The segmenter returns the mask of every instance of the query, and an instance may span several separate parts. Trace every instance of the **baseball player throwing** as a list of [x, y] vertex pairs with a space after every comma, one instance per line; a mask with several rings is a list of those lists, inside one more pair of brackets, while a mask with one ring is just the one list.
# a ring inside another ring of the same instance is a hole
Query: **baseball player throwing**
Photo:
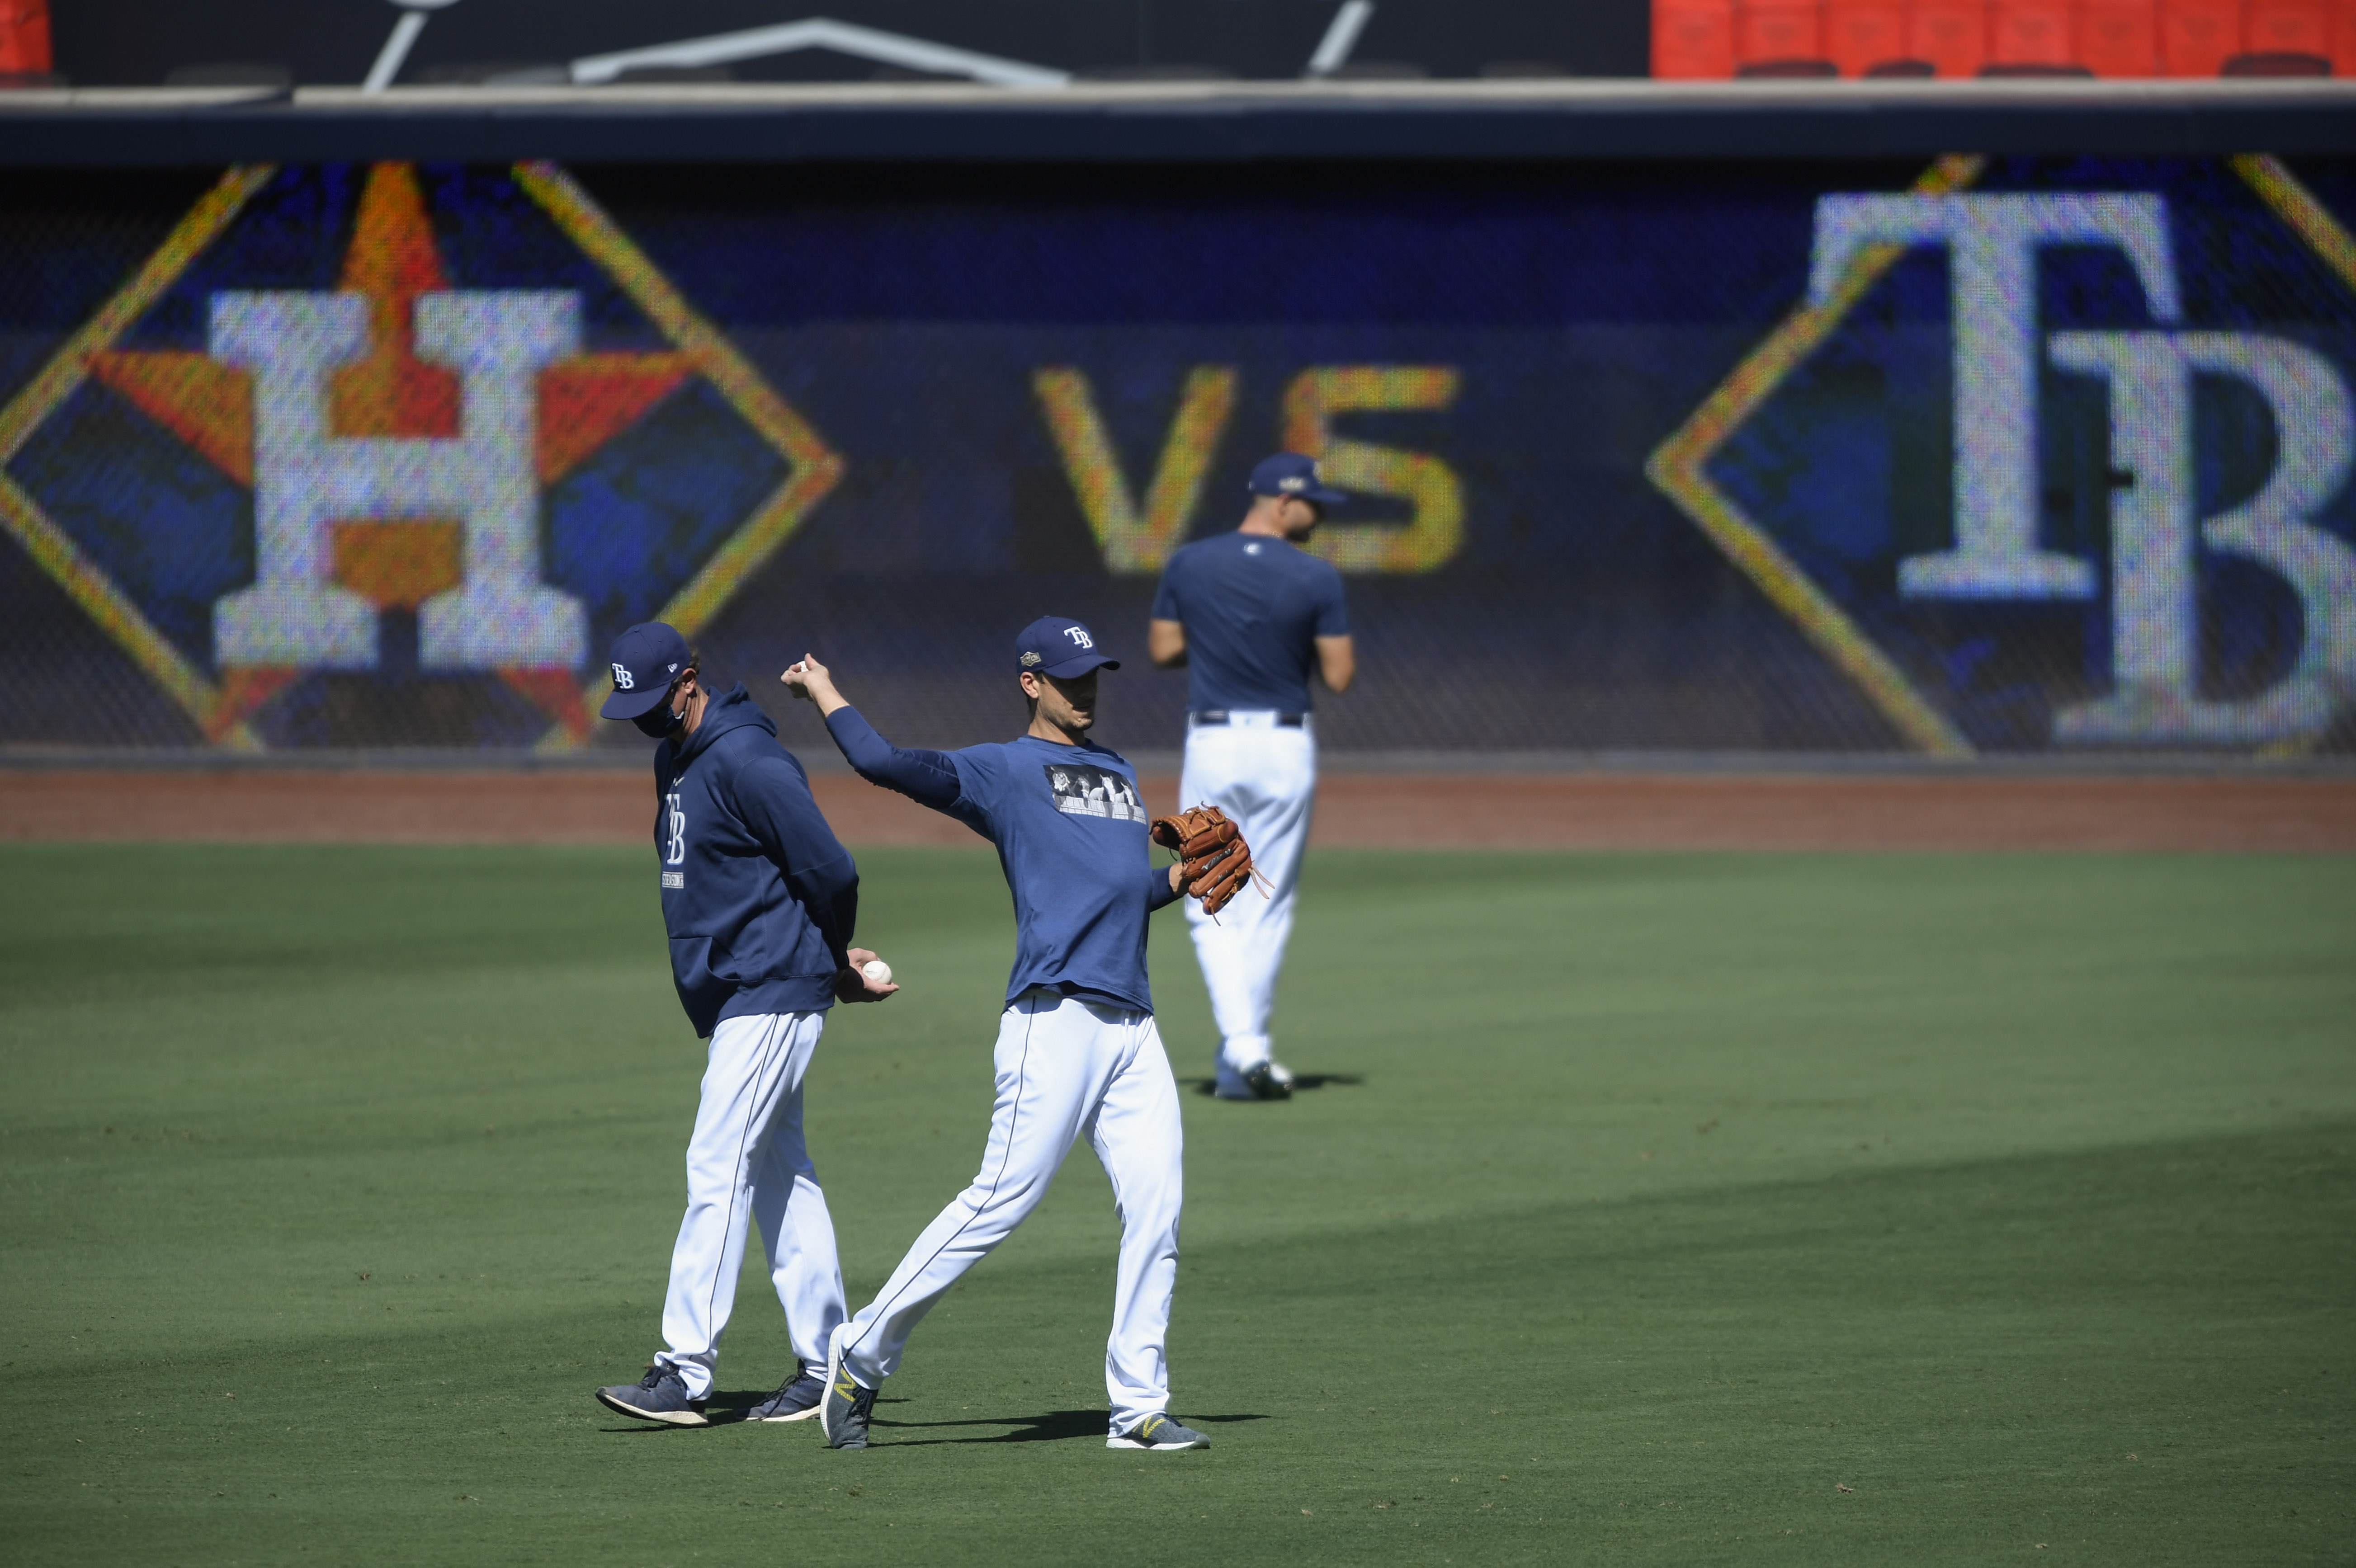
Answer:
[[660, 894], [678, 995], [699, 1037], [710, 1037], [707, 1071], [687, 1155], [688, 1204], [675, 1246], [661, 1325], [666, 1344], [638, 1384], [601, 1388], [598, 1399], [623, 1414], [671, 1424], [702, 1425], [720, 1341], [733, 1307], [749, 1222], [756, 1219], [800, 1368], [746, 1419], [792, 1422], [819, 1413], [827, 1337], [844, 1318], [845, 1298], [831, 1221], [802, 1136], [803, 1081], [832, 1002], [878, 1001], [899, 987], [867, 980], [857, 969], [876, 955], [851, 947], [859, 884], [855, 867], [816, 807], [804, 771], [741, 685], [716, 696], [702, 688], [694, 655], [673, 627], [657, 622], [629, 627], [610, 652], [615, 687], [600, 710], [662, 742], [654, 756]]
[[1172, 555], [1151, 609], [1148, 653], [1157, 667], [1189, 668], [1190, 710], [1181, 785], [1183, 802], [1215, 804], [1239, 826], [1269, 887], [1269, 899], [1242, 899], [1215, 920], [1192, 904], [1186, 912], [1220, 1038], [1215, 1092], [1227, 1099], [1289, 1098], [1293, 1075], [1273, 1057], [1269, 1020], [1313, 805], [1316, 753], [1308, 681], [1313, 669], [1337, 695], [1350, 686], [1356, 667], [1340, 576], [1333, 567], [1296, 549], [1344, 494], [1322, 485], [1312, 459], [1282, 453], [1258, 464], [1249, 479], [1252, 504], [1237, 531], [1186, 545]]
[[840, 750], [861, 775], [962, 821], [996, 845], [1013, 902], [1019, 939], [995, 1048], [996, 1101], [983, 1158], [975, 1179], [920, 1235], [874, 1299], [831, 1336], [821, 1424], [830, 1447], [865, 1447], [875, 1391], [898, 1367], [911, 1332], [960, 1276], [1001, 1242], [1041, 1200], [1074, 1142], [1087, 1138], [1110, 1178], [1122, 1226], [1113, 1317], [1106, 1360], [1110, 1447], [1173, 1450], [1207, 1446], [1205, 1436], [1171, 1419], [1165, 1350], [1183, 1202], [1182, 1132], [1176, 1089], [1155, 1024], [1145, 962], [1148, 915], [1199, 887], [1224, 898], [1242, 873], [1233, 860], [1198, 879], [1196, 848], [1224, 828], [1188, 838], [1185, 827], [1155, 823], [1154, 833], [1188, 843], [1186, 862], [1164, 869], [1149, 865], [1149, 827], [1131, 766], [1091, 740], [1100, 668], [1119, 668], [1079, 622], [1048, 616], [1025, 628], [1015, 646], [1015, 675], [1033, 716], [1022, 737], [947, 753], [893, 747], [844, 699], [825, 666], [807, 657], [781, 677], [796, 694], [816, 702]]

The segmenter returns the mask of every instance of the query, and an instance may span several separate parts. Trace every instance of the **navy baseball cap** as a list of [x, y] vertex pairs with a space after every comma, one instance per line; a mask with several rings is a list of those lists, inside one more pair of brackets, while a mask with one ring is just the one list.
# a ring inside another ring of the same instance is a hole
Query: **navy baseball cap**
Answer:
[[1071, 678], [1100, 667], [1119, 669], [1119, 662], [1098, 651], [1095, 637], [1083, 624], [1066, 617], [1046, 616], [1032, 623], [1017, 638], [1018, 670], [1044, 673], [1060, 678]]
[[1347, 493], [1323, 486], [1314, 459], [1290, 452], [1278, 453], [1262, 461], [1251, 472], [1247, 489], [1254, 495], [1271, 496], [1295, 496], [1326, 507], [1337, 506], [1346, 501]]
[[601, 705], [601, 716], [613, 720], [633, 720], [651, 710], [663, 698], [692, 657], [687, 643], [673, 627], [659, 622], [636, 624], [624, 631], [612, 645], [609, 657], [615, 688]]

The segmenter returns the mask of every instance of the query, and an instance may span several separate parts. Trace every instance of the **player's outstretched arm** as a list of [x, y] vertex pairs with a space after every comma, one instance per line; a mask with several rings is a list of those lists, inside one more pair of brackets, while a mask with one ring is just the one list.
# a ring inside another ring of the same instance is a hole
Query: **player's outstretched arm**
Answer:
[[894, 790], [937, 810], [951, 811], [962, 798], [962, 784], [954, 763], [944, 752], [896, 748], [885, 740], [839, 693], [826, 667], [807, 654], [779, 677], [797, 697], [815, 702], [827, 721], [829, 732], [850, 764], [868, 782]]

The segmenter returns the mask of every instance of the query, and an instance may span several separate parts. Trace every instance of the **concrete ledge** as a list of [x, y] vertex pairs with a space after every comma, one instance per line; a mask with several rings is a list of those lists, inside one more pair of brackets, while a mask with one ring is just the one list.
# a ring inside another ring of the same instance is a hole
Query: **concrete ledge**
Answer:
[[689, 85], [518, 88], [305, 88], [291, 93], [230, 90], [73, 90], [0, 91], [0, 164], [15, 166], [166, 166], [262, 161], [552, 158], [573, 163], [1015, 162], [1501, 161], [1676, 158], [1918, 158], [1950, 152], [2135, 155], [2342, 154], [2356, 144], [2356, 80], [2299, 80], [1672, 82], [1600, 80], [1079, 84], [1045, 91], [953, 85]]

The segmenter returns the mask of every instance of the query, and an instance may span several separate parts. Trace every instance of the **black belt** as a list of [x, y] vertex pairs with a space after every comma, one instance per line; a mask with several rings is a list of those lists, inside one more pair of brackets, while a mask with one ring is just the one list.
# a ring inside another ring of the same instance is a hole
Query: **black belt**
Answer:
[[[1189, 713], [1190, 723], [1200, 726], [1226, 726], [1231, 724], [1229, 710], [1203, 710]], [[1306, 715], [1296, 713], [1280, 713], [1275, 714], [1275, 724], [1279, 727], [1301, 728], [1304, 725]]]

